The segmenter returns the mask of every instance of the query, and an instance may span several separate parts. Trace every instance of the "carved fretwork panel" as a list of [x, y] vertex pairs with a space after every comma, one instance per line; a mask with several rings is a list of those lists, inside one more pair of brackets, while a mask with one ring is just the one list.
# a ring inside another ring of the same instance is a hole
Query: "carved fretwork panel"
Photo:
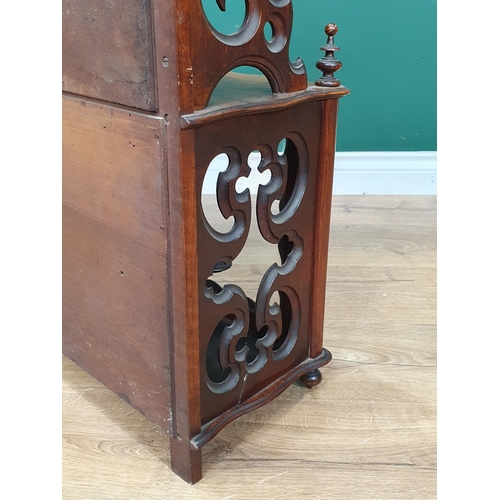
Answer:
[[[316, 208], [317, 167], [319, 159], [319, 142], [318, 125], [321, 121], [322, 102], [310, 102], [284, 110], [223, 120], [195, 129], [195, 147], [198, 206], [199, 321], [200, 327], [201, 407], [202, 425], [252, 396], [271, 382], [309, 357], [309, 335], [311, 288], [314, 262], [314, 215]], [[247, 297], [237, 282], [219, 286], [217, 279], [241, 252], [247, 240], [251, 218], [256, 218], [262, 239], [277, 246], [281, 262], [270, 262], [260, 282], [256, 297]], [[225, 218], [234, 217], [234, 225], [225, 233], [219, 232], [211, 226], [204, 214], [201, 203], [202, 184], [210, 162], [222, 152], [228, 155], [229, 167], [217, 177], [217, 205]], [[259, 186], [256, 202], [252, 203], [249, 191], [237, 192], [236, 185], [238, 178], [249, 176], [248, 155], [256, 149], [263, 155], [258, 170], [271, 172], [271, 180], [265, 185]], [[278, 154], [278, 145], [283, 138], [288, 139], [284, 154]], [[274, 214], [270, 207], [279, 199], [279, 212]], [[279, 305], [269, 300], [276, 291], [279, 295]]]
[[[303, 61], [299, 58], [294, 62], [289, 61], [289, 47], [292, 25], [293, 9], [291, 0], [232, 0], [245, 2], [246, 8], [245, 18], [239, 30], [231, 35], [225, 35], [216, 30], [207, 19], [200, 0], [196, 0], [190, 8], [191, 46], [201, 49], [191, 51], [191, 67], [180, 68], [180, 74], [188, 78], [192, 90], [193, 110], [199, 110], [207, 105], [213, 90], [223, 76], [236, 67], [246, 65], [256, 67], [265, 74], [274, 93], [293, 92], [305, 89], [307, 85], [307, 76]], [[264, 33], [266, 22], [272, 27], [271, 39], [267, 40]], [[221, 10], [225, 9], [226, 0], [214, 0]]]

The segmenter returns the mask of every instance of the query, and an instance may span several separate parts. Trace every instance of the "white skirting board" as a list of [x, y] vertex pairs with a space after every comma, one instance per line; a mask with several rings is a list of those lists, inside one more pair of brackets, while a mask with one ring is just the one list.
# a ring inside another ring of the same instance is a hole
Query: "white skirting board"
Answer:
[[[344, 194], [375, 195], [379, 194], [398, 195], [437, 195], [436, 179], [437, 169], [437, 152], [338, 152], [335, 159], [334, 194]], [[256, 194], [260, 183], [266, 183], [269, 178], [269, 173], [260, 174], [256, 169], [259, 159], [258, 153], [252, 153], [248, 159], [253, 173], [237, 187], [238, 192], [248, 186], [252, 194]], [[218, 173], [226, 169], [227, 165], [227, 157], [219, 156], [213, 160], [205, 178], [203, 189], [203, 194], [215, 194]]]
[[437, 169], [437, 152], [340, 152], [336, 154], [334, 180], [334, 194], [361, 194], [374, 195], [381, 194], [404, 195], [437, 195], [436, 179]]

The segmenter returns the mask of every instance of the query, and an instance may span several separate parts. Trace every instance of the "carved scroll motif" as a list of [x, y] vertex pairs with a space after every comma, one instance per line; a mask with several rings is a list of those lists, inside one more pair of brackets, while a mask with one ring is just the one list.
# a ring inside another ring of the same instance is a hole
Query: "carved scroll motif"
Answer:
[[[289, 48], [293, 17], [293, 9], [291, 0], [245, 0], [246, 12], [242, 25], [236, 33], [229, 35], [222, 34], [211, 25], [204, 12], [200, 1], [195, 3], [191, 16], [192, 35], [192, 46], [203, 47], [203, 50], [195, 51], [192, 55], [192, 75], [189, 76], [192, 88], [194, 110], [202, 109], [208, 104], [211, 93], [223, 76], [238, 66], [252, 66], [260, 70], [268, 79], [273, 92], [278, 93], [299, 91], [307, 88], [307, 74], [301, 57], [294, 62], [289, 61]], [[271, 27], [271, 37], [267, 40], [264, 32], [266, 24]], [[219, 7], [223, 12], [226, 7], [226, 0], [216, 0]]]
[[[262, 278], [255, 301], [247, 297], [241, 288], [234, 284], [219, 286], [212, 278], [205, 281], [204, 295], [211, 303], [209, 318], [217, 322], [210, 327], [212, 332], [206, 353], [206, 382], [212, 393], [221, 394], [231, 391], [238, 383], [242, 376], [259, 372], [269, 362], [282, 360], [290, 354], [296, 342], [301, 322], [301, 301], [295, 287], [293, 273], [304, 252], [304, 240], [293, 227], [293, 217], [299, 206], [304, 193], [307, 180], [308, 152], [304, 140], [299, 133], [291, 133], [287, 138], [287, 146], [284, 155], [278, 155], [276, 149], [265, 143], [256, 146], [263, 156], [258, 171], [271, 170], [271, 180], [265, 185], [259, 186], [256, 209], [257, 220], [260, 232], [267, 241], [278, 245], [281, 262], [272, 264]], [[219, 175], [217, 186], [217, 198], [219, 209], [226, 219], [234, 215], [235, 221], [231, 230], [224, 234], [215, 231], [205, 219], [204, 225], [207, 231], [220, 247], [220, 253], [213, 265], [214, 273], [230, 266], [245, 244], [250, 223], [251, 203], [248, 189], [239, 194], [234, 187], [238, 178], [249, 174], [249, 166], [242, 164], [240, 152], [234, 147], [223, 149], [230, 159], [228, 168]], [[271, 206], [277, 199], [280, 203], [278, 214], [271, 213]], [[279, 303], [269, 303], [275, 292], [279, 294]]]
[[[258, 168], [262, 171], [269, 169], [272, 175], [271, 180], [268, 184], [259, 186], [257, 197], [257, 220], [261, 234], [265, 240], [271, 243], [278, 243], [279, 239], [285, 234], [284, 224], [292, 218], [301, 202], [307, 183], [307, 168], [309, 161], [307, 147], [301, 135], [297, 133], [289, 133], [286, 142], [286, 148], [284, 154], [272, 162], [264, 159], [270, 157], [267, 144], [260, 147], [266, 151], [267, 155], [263, 155], [263, 160]], [[279, 214], [273, 214], [271, 210], [273, 203], [279, 201]]]

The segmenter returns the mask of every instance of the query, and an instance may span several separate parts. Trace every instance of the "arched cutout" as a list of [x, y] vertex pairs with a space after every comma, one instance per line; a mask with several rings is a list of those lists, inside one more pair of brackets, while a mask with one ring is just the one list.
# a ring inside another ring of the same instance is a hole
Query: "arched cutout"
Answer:
[[218, 6], [216, 0], [200, 0], [206, 17], [213, 29], [223, 35], [229, 36], [237, 33], [244, 24], [246, 13], [246, 3], [244, 0], [224, 2], [224, 11]]
[[279, 143], [277, 149], [277, 151], [279, 156], [283, 156], [285, 154], [286, 144], [287, 146], [287, 141], [286, 139], [282, 139]]
[[264, 35], [267, 42], [271, 42], [273, 38], [275, 35], [275, 29], [273, 24], [269, 22], [267, 22], [264, 27]]
[[222, 77], [217, 84], [211, 94], [208, 106], [218, 106], [226, 104], [235, 103], [239, 104], [250, 101], [254, 99], [260, 99], [271, 96], [273, 92], [272, 87], [268, 79], [259, 69], [249, 66], [239, 66]]
[[282, 224], [291, 218], [299, 207], [306, 187], [308, 172], [308, 155], [307, 146], [302, 136], [297, 133], [291, 133], [290, 135], [279, 142], [277, 150], [279, 155], [286, 159], [287, 167], [287, 175], [285, 191], [278, 204], [273, 203], [271, 207], [271, 218], [274, 223]]
[[271, 52], [277, 53], [281, 52], [286, 45], [288, 38], [287, 29], [285, 20], [279, 13], [275, 12], [270, 17], [264, 28], [264, 36], [266, 44]]

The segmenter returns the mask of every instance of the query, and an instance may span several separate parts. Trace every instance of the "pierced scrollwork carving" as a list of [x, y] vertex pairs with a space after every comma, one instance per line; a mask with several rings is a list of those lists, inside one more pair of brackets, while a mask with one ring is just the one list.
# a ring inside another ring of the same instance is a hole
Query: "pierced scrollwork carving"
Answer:
[[[255, 302], [246, 297], [242, 289], [236, 285], [228, 285], [221, 287], [212, 280], [206, 280], [205, 295], [224, 310], [224, 317], [215, 327], [208, 346], [206, 360], [206, 381], [211, 391], [218, 394], [228, 392], [236, 386], [242, 373], [256, 373], [263, 368], [270, 358], [280, 360], [289, 355], [296, 342], [301, 320], [301, 306], [299, 296], [287, 278], [293, 271], [303, 252], [303, 242], [297, 232], [293, 231], [283, 237], [279, 245], [283, 261], [281, 265], [274, 263], [265, 274], [261, 282]], [[280, 303], [269, 304], [274, 292], [279, 292]]]
[[286, 21], [282, 15], [278, 12], [274, 12], [270, 14], [267, 22], [271, 28], [271, 36], [269, 40], [266, 39], [266, 44], [270, 51], [274, 53], [278, 53], [282, 51], [286, 44], [288, 39], [289, 33], [287, 32]]
[[[198, 312], [200, 329], [199, 340], [201, 366], [205, 367], [201, 374], [201, 391], [202, 423], [207, 423], [228, 409], [253, 397], [272, 380], [306, 360], [310, 354], [311, 293], [313, 289], [316, 187], [318, 182], [316, 168], [321, 148], [319, 135], [310, 125], [322, 119], [323, 103], [315, 101], [292, 108], [255, 116], [239, 116], [225, 119], [211, 125], [194, 129], [197, 197], [199, 201], [196, 240], [198, 250], [199, 302]], [[274, 254], [268, 262], [255, 262], [247, 252], [239, 257], [244, 248], [250, 252], [259, 245], [259, 240]], [[204, 187], [216, 185], [216, 203], [201, 195]], [[214, 164], [214, 168], [207, 173], [207, 168], [216, 155], [228, 155]], [[258, 231], [247, 244], [252, 221]], [[210, 215], [211, 229], [204, 218], [204, 209]], [[224, 226], [223, 217], [230, 217], [231, 224]], [[220, 224], [228, 229], [216, 232]], [[241, 283], [230, 276], [241, 276]], [[254, 272], [264, 264], [262, 271]]]
[[226, 311], [224, 318], [215, 326], [214, 331], [208, 345], [206, 359], [206, 382], [211, 391], [217, 394], [227, 392], [234, 388], [238, 383], [241, 371], [240, 365], [243, 360], [242, 356], [234, 347], [238, 339], [248, 331], [250, 318], [247, 299], [242, 289], [235, 285], [227, 285], [222, 288], [215, 282], [208, 280], [205, 289], [205, 295], [217, 305], [223, 307]]
[[[305, 67], [301, 57], [292, 63], [289, 59], [289, 48], [293, 17], [293, 9], [291, 0], [245, 0], [246, 12], [243, 22], [236, 33], [227, 35], [220, 32], [210, 23], [200, 2], [193, 6], [191, 25], [198, 27], [192, 31], [193, 46], [203, 46], [205, 50], [192, 53], [192, 69], [189, 73], [190, 83], [193, 93], [193, 110], [203, 109], [208, 103], [213, 90], [221, 79], [229, 72], [239, 66], [252, 66], [259, 69], [267, 78], [274, 93], [278, 93], [299, 91], [307, 88], [307, 77]], [[264, 33], [265, 24], [271, 25], [272, 35], [267, 41]], [[216, 0], [220, 10], [226, 11], [226, 0]]]
[[[222, 318], [213, 328], [206, 355], [206, 382], [211, 391], [220, 394], [231, 391], [238, 384], [241, 374], [253, 374], [259, 372], [271, 358], [277, 362], [288, 356], [295, 345], [301, 322], [301, 301], [290, 277], [303, 254], [303, 240], [296, 230], [288, 228], [283, 223], [290, 220], [300, 204], [305, 188], [308, 161], [307, 148], [301, 134], [291, 133], [287, 136], [287, 145], [283, 155], [278, 154], [277, 148], [264, 143], [255, 147], [261, 153], [260, 172], [271, 171], [271, 179], [267, 184], [259, 186], [256, 209], [257, 220], [261, 234], [268, 241], [278, 245], [281, 262], [272, 264], [265, 273], [259, 286], [255, 302], [246, 296], [241, 288], [233, 284], [222, 287], [210, 279], [205, 283], [205, 295], [220, 312], [218, 317]], [[249, 165], [243, 165], [241, 152], [233, 147], [222, 150], [230, 159], [227, 169], [219, 174], [217, 185], [217, 201], [223, 217], [235, 216], [233, 228], [227, 233], [223, 234], [215, 230], [206, 221], [205, 226], [210, 235], [220, 243], [236, 243], [241, 251], [246, 240], [250, 218], [251, 203], [249, 189], [237, 193], [236, 186], [237, 178], [249, 176], [250, 170]], [[212, 269], [219, 272], [229, 267], [236, 254], [219, 257]], [[275, 215], [271, 213], [271, 205], [276, 200], [280, 200], [280, 212]], [[276, 292], [279, 296], [279, 303], [269, 303]]]
[[[303, 241], [296, 231], [291, 231], [289, 235], [284, 235], [278, 244], [282, 260], [282, 266], [275, 263], [268, 269], [262, 280], [257, 294], [255, 316], [256, 329], [260, 329], [267, 325], [268, 333], [273, 339], [273, 360], [282, 359], [288, 355], [294, 346], [300, 326], [301, 316], [301, 307], [300, 300], [293, 286], [289, 283], [288, 276], [292, 273], [303, 253]], [[275, 291], [279, 291], [280, 305], [276, 304], [269, 305], [269, 301]]]
[[247, 177], [251, 171], [249, 165], [243, 164], [240, 152], [235, 147], [226, 147], [220, 151], [228, 155], [229, 161], [228, 169], [218, 175], [216, 192], [217, 194], [217, 203], [222, 215], [227, 219], [234, 216], [234, 223], [229, 232], [225, 233], [220, 232], [212, 227], [205, 217], [204, 220], [206, 229], [214, 239], [223, 243], [227, 243], [239, 239], [248, 229], [251, 213], [250, 198], [248, 190], [241, 193], [236, 191], [235, 186], [238, 179], [243, 176]]
[[[284, 233], [283, 224], [290, 220], [298, 208], [300, 204], [306, 188], [309, 161], [307, 146], [302, 136], [297, 133], [289, 133], [286, 139], [286, 148], [283, 155], [275, 155], [273, 150], [273, 161], [266, 160], [264, 155], [258, 170], [262, 171], [269, 169], [272, 175], [271, 182], [263, 186], [259, 186], [257, 197], [257, 220], [261, 234], [265, 240], [271, 243], [277, 243]], [[279, 201], [279, 210], [278, 214], [273, 214], [271, 209], [274, 201]]]

